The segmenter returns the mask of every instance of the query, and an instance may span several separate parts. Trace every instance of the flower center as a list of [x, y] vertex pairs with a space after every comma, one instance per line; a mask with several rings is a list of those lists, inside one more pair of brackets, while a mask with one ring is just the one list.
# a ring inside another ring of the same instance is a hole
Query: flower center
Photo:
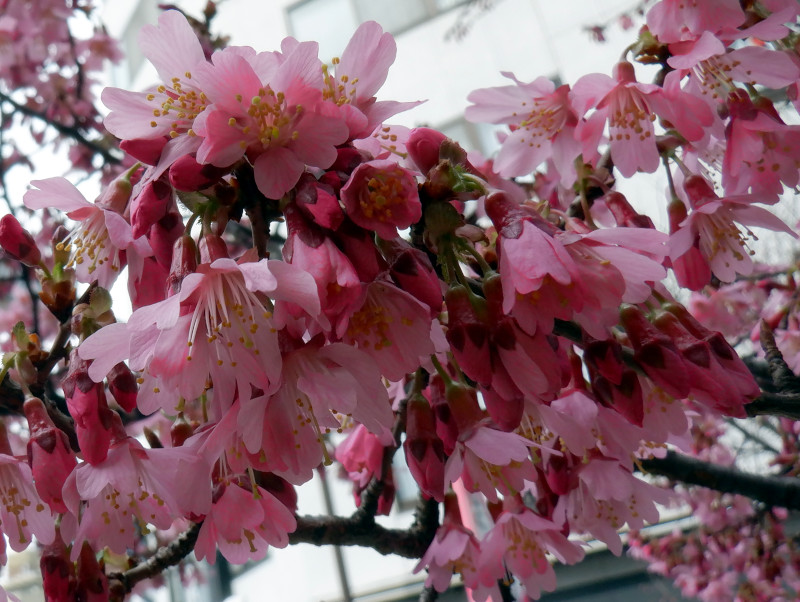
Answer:
[[392, 345], [389, 327], [394, 320], [391, 314], [383, 307], [371, 304], [367, 304], [350, 318], [346, 334], [362, 347], [368, 348], [372, 345], [376, 351]]
[[403, 179], [404, 172], [399, 167], [390, 171], [385, 171], [370, 178], [367, 184], [367, 194], [361, 195], [359, 202], [360, 208], [365, 217], [383, 222], [392, 220], [394, 207], [405, 205], [407, 199], [403, 187]]
[[105, 263], [110, 262], [110, 269], [115, 272], [120, 271], [120, 260], [118, 250], [114, 245], [109, 243], [109, 236], [102, 210], [97, 210], [70, 233], [67, 238], [56, 245], [56, 249], [60, 251], [67, 250], [70, 254], [70, 259], [66, 267], [79, 266], [88, 261], [87, 273], [91, 274]]
[[[160, 103], [160, 108], [153, 109], [153, 116], [157, 118], [168, 118], [172, 116], [175, 120], [170, 123], [171, 130], [169, 134], [173, 139], [185, 130], [190, 136], [195, 134], [189, 127], [194, 120], [208, 106], [208, 100], [204, 93], [190, 87], [184, 91], [180, 78], [174, 76], [171, 88], [161, 84], [157, 89], [158, 97], [152, 93], [147, 95], [147, 100], [153, 102]], [[154, 119], [150, 124], [153, 129], [160, 124]], [[191, 73], [187, 71], [185, 75], [186, 80], [191, 79]]]

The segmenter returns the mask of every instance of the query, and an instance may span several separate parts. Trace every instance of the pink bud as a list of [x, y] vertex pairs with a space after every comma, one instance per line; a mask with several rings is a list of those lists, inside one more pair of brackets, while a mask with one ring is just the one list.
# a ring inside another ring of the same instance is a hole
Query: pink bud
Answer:
[[117, 415], [108, 408], [103, 384], [94, 382], [88, 375], [89, 362], [80, 358], [75, 348], [70, 355], [69, 370], [62, 383], [69, 411], [75, 422], [76, 433], [84, 459], [91, 464], [97, 464], [106, 459], [111, 439], [112, 417]]
[[131, 412], [135, 409], [137, 400], [138, 386], [136, 378], [126, 364], [120, 362], [113, 367], [109, 373], [107, 378], [110, 391], [119, 405], [127, 412]]
[[157, 263], [166, 268], [170, 268], [172, 261], [173, 247], [177, 240], [183, 235], [185, 228], [182, 217], [178, 211], [173, 209], [151, 227], [147, 235], [148, 241], [154, 253]]
[[132, 236], [137, 238], [145, 234], [152, 226], [166, 215], [172, 203], [173, 191], [169, 184], [161, 180], [150, 181], [131, 203], [131, 214]]
[[221, 237], [211, 234], [206, 234], [200, 239], [199, 247], [201, 262], [209, 264], [218, 259], [223, 258], [229, 258], [227, 246]]
[[41, 254], [31, 234], [27, 232], [13, 215], [7, 214], [0, 219], [0, 245], [7, 255], [17, 260], [30, 267], [35, 267], [41, 263]]
[[440, 148], [442, 144], [447, 138], [444, 134], [431, 128], [419, 127], [412, 130], [406, 143], [406, 147], [413, 161], [423, 174], [426, 173], [439, 163], [440, 157]]
[[711, 184], [704, 178], [698, 175], [690, 175], [685, 181], [683, 185], [692, 207], [696, 208], [704, 203], [704, 201], [713, 200], [717, 200], [718, 198]]
[[683, 398], [688, 395], [690, 387], [687, 373], [682, 359], [674, 342], [667, 336], [655, 328], [638, 308], [632, 305], [624, 305], [620, 312], [621, 323], [628, 335], [634, 348], [634, 357], [651, 379], [671, 395], [677, 398]]
[[175, 242], [172, 257], [172, 262], [169, 275], [167, 282], [173, 293], [177, 293], [184, 278], [190, 274], [195, 273], [197, 268], [197, 249], [194, 241], [189, 235], [183, 235]]
[[221, 176], [230, 171], [226, 168], [222, 168], [209, 164], [200, 164], [191, 155], [184, 155], [173, 163], [169, 170], [169, 181], [175, 189], [182, 191], [198, 191], [209, 187], [219, 180]]
[[107, 602], [109, 599], [109, 585], [103, 569], [97, 560], [95, 552], [91, 547], [88, 542], [84, 542], [81, 550], [77, 565], [78, 576], [77, 593], [76, 599], [86, 602]]
[[69, 558], [69, 551], [60, 534], [60, 530], [56, 529], [55, 541], [51, 544], [42, 546], [40, 561], [40, 568], [43, 580], [43, 586], [45, 598], [48, 602], [74, 602], [76, 598], [76, 588], [77, 584], [73, 564]]
[[323, 227], [332, 230], [338, 229], [344, 218], [344, 214], [336, 197], [330, 187], [317, 181], [310, 173], [304, 173], [296, 187], [295, 202], [308, 218]]
[[27, 448], [28, 460], [31, 467], [37, 492], [53, 511], [59, 513], [66, 513], [67, 509], [62, 496], [62, 490], [67, 478], [76, 466], [77, 461], [65, 433], [56, 427], [50, 418], [42, 401], [37, 398], [29, 398], [24, 405], [24, 411], [29, 425], [30, 437]]
[[123, 140], [120, 144], [121, 149], [139, 161], [149, 165], [157, 165], [164, 147], [169, 140], [166, 136], [158, 138], [152, 139], [141, 139]]
[[637, 213], [627, 200], [625, 196], [618, 192], [614, 191], [604, 196], [603, 199], [611, 212], [618, 226], [623, 227], [655, 228], [652, 221], [648, 216]]
[[481, 384], [490, 385], [492, 378], [491, 352], [489, 344], [489, 329], [485, 318], [486, 306], [485, 300], [472, 296], [464, 286], [458, 285], [450, 288], [446, 293], [445, 297], [448, 314], [448, 328], [446, 336], [458, 364], [469, 377]]
[[442, 284], [427, 255], [399, 238], [380, 245], [390, 265], [390, 274], [400, 288], [409, 292], [416, 298], [430, 307], [432, 316], [438, 315], [443, 307]]
[[612, 72], [615, 79], [620, 83], [635, 83], [636, 81], [635, 71], [633, 65], [626, 61], [621, 61], [615, 65]]
[[433, 412], [429, 404], [424, 398], [414, 397], [408, 400], [407, 409], [407, 417], [406, 438], [403, 445], [408, 467], [419, 487], [422, 492], [440, 502], [444, 500], [444, 465], [445, 461], [444, 446], [436, 431], [436, 420]]

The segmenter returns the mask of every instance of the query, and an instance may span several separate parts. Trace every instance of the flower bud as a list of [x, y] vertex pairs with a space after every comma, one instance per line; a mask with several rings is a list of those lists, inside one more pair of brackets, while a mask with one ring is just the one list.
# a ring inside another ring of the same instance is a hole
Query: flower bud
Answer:
[[27, 447], [28, 461], [32, 470], [35, 488], [42, 499], [56, 513], [66, 513], [67, 509], [62, 496], [62, 490], [67, 478], [71, 474], [77, 463], [75, 455], [71, 448], [66, 434], [55, 426], [41, 400], [37, 398], [28, 398], [23, 407], [28, 422], [30, 437]]
[[76, 599], [86, 602], [107, 602], [109, 599], [109, 585], [103, 569], [97, 559], [94, 551], [88, 542], [84, 542], [79, 555], [77, 566], [78, 578]]
[[190, 155], [183, 155], [172, 164], [169, 170], [169, 182], [177, 190], [189, 192], [202, 190], [211, 186], [221, 178], [221, 176], [230, 171], [226, 168], [222, 168], [209, 164], [200, 164]]
[[407, 415], [406, 438], [403, 444], [407, 465], [412, 475], [419, 486], [422, 492], [440, 502], [444, 500], [444, 469], [445, 459], [443, 442], [438, 436], [436, 430], [436, 419], [428, 402], [420, 396], [409, 398], [407, 406]]
[[218, 259], [225, 258], [229, 258], [227, 246], [222, 238], [213, 234], [206, 234], [200, 239], [199, 248], [201, 263], [209, 264]]
[[134, 239], [145, 235], [152, 226], [166, 215], [172, 203], [173, 193], [171, 186], [162, 180], [156, 180], [147, 183], [131, 203], [131, 217], [132, 235]]
[[631, 341], [634, 351], [634, 357], [651, 379], [668, 393], [677, 398], [685, 398], [689, 393], [690, 385], [682, 358], [674, 342], [667, 336], [655, 328], [638, 308], [632, 305], [624, 305], [620, 311], [621, 323]]
[[126, 364], [120, 362], [113, 367], [109, 373], [107, 378], [109, 386], [109, 390], [118, 404], [127, 412], [132, 412], [136, 408], [136, 404], [138, 391], [138, 385], [135, 376]]
[[13, 215], [7, 214], [0, 219], [0, 245], [7, 255], [30, 267], [35, 267], [39, 265], [41, 261], [41, 254], [31, 234], [27, 232]]
[[416, 298], [430, 307], [432, 316], [438, 315], [442, 308], [443, 297], [442, 292], [442, 284], [427, 255], [399, 238], [391, 241], [381, 241], [380, 246], [390, 264], [390, 274], [400, 288], [412, 294]]
[[154, 139], [140, 139], [124, 140], [120, 142], [120, 148], [125, 152], [139, 161], [148, 165], [157, 165], [164, 147], [169, 140], [169, 138], [165, 136]]
[[172, 263], [167, 283], [173, 294], [177, 293], [184, 278], [190, 274], [195, 273], [197, 268], [197, 249], [194, 241], [189, 235], [183, 235], [175, 242], [172, 257]]
[[48, 602], [74, 602], [76, 598], [76, 590], [77, 584], [73, 565], [69, 557], [69, 551], [60, 534], [60, 529], [57, 528], [55, 539], [52, 544], [41, 546], [40, 568], [43, 580], [43, 587], [45, 598]]
[[419, 127], [412, 130], [406, 143], [406, 148], [409, 154], [416, 165], [423, 174], [429, 172], [433, 167], [439, 163], [440, 157], [440, 148], [442, 144], [447, 138], [444, 134], [431, 128]]

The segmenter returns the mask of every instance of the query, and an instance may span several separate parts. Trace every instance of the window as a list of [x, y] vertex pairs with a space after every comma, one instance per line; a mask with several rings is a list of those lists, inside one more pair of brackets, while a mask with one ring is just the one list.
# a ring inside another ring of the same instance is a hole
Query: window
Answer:
[[314, 40], [320, 43], [320, 57], [333, 56], [342, 51], [352, 33], [361, 22], [374, 20], [380, 23], [387, 32], [397, 34], [466, 2], [467, 0], [305, 0], [288, 8], [288, 22], [292, 35], [301, 40]]

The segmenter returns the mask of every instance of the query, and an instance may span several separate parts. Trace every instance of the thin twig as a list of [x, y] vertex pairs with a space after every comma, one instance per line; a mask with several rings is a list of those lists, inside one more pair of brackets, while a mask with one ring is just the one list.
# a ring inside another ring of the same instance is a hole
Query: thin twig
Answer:
[[15, 111], [27, 116], [40, 120], [57, 130], [61, 134], [76, 141], [90, 150], [94, 153], [100, 155], [107, 163], [116, 164], [121, 164], [121, 159], [112, 154], [109, 150], [103, 147], [96, 142], [88, 139], [77, 127], [67, 126], [51, 119], [39, 112], [35, 110], [20, 104], [4, 93], [0, 91], [0, 102], [7, 102], [13, 107]]
[[178, 564], [193, 551], [202, 523], [195, 523], [170, 544], [160, 549], [152, 556], [145, 561], [121, 573], [113, 573], [109, 575], [109, 586], [111, 593], [111, 601], [116, 602], [121, 602], [126, 594], [130, 592], [137, 583], [157, 575], [167, 568]]

